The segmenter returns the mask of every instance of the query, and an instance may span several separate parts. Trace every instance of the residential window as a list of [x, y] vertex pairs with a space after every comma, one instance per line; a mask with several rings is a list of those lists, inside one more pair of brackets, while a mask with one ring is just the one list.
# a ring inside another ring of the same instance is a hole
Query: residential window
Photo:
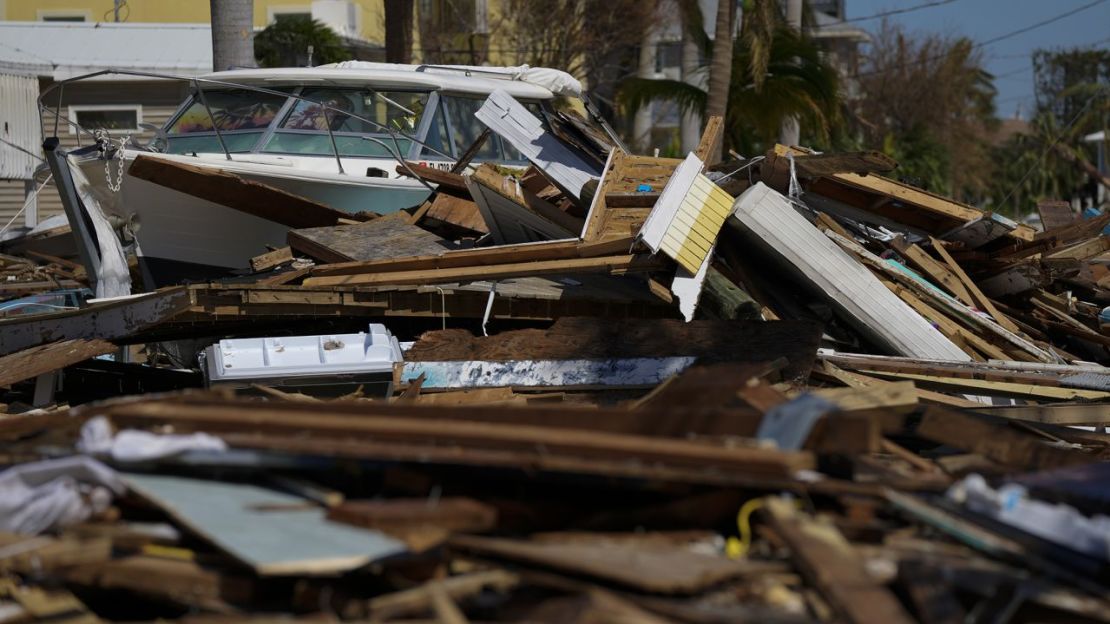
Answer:
[[[142, 105], [74, 105], [69, 107], [69, 119], [86, 130], [91, 131], [101, 129], [113, 132], [141, 132], [142, 114]], [[77, 129], [71, 125], [70, 130], [71, 135], [77, 133]]]
[[37, 11], [37, 17], [39, 21], [46, 22], [83, 22], [90, 21], [90, 12], [77, 9], [59, 9], [55, 10], [47, 9]]
[[313, 17], [310, 5], [293, 5], [291, 6], [272, 6], [267, 9], [269, 18], [271, 24], [289, 20], [306, 19], [311, 21]]

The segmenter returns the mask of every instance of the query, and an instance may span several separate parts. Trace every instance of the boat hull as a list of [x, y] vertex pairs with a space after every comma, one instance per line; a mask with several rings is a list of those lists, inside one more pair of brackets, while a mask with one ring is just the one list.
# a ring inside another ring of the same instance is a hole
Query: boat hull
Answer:
[[[145, 273], [158, 286], [190, 280], [207, 279], [245, 271], [251, 258], [266, 252], [269, 248], [285, 246], [289, 227], [132, 176], [125, 164], [122, 184], [114, 201], [103, 202], [102, 207], [107, 211], [139, 225], [135, 233]], [[265, 171], [274, 167], [244, 165], [218, 166], [200, 159], [176, 156], [148, 155], [224, 171], [287, 191], [352, 214], [363, 211], [387, 214], [420, 204], [429, 194], [429, 189], [410, 180], [362, 179], [349, 183], [332, 180], [336, 175], [314, 177], [287, 170], [272, 173]], [[79, 163], [100, 197], [111, 196], [104, 173], [104, 160], [89, 159]]]

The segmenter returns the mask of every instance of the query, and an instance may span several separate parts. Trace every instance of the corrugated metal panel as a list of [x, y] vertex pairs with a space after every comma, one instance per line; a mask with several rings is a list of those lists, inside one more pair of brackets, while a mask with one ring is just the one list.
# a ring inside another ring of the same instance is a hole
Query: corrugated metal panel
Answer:
[[34, 154], [39, 153], [41, 144], [37, 113], [38, 79], [33, 77], [0, 74], [0, 137], [6, 143], [0, 143], [0, 179], [27, 179], [39, 161], [32, 155], [22, 152], [19, 147]]
[[736, 201], [732, 221], [761, 240], [767, 248], [795, 268], [804, 278], [822, 291], [858, 328], [900, 355], [947, 360], [970, 361], [970, 357], [883, 285], [868, 269], [849, 256], [794, 209], [787, 198], [761, 183], [757, 183]]
[[708, 256], [731, 210], [732, 197], [701, 173], [704, 163], [691, 153], [674, 172], [640, 231], [639, 238], [654, 251], [661, 251], [678, 262], [689, 274], [696, 274]]

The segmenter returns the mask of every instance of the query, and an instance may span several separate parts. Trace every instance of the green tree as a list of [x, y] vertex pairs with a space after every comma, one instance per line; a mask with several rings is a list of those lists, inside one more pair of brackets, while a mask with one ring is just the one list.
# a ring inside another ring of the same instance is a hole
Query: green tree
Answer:
[[[797, 117], [802, 121], [802, 128], [811, 135], [802, 140], [812, 143], [827, 141], [830, 130], [839, 116], [840, 100], [837, 71], [823, 59], [816, 44], [780, 21], [775, 23], [770, 36], [753, 31], [759, 26], [757, 21], [747, 19], [752, 13], [745, 12], [740, 36], [733, 42], [728, 96], [724, 122], [726, 146], [748, 155], [758, 154], [774, 146], [784, 118]], [[651, 100], [674, 101], [680, 108], [705, 114], [707, 110], [707, 92], [694, 85], [678, 81], [628, 78], [621, 85], [620, 100], [627, 111], [634, 111]]]
[[864, 149], [883, 149], [900, 163], [898, 174], [933, 191], [970, 201], [984, 196], [991, 185], [993, 163], [990, 150], [990, 139], [995, 127], [993, 77], [984, 69], [981, 51], [969, 39], [938, 34], [912, 34], [887, 21], [875, 34], [856, 78], [859, 96], [851, 102], [852, 114], [846, 117]]
[[255, 55], [262, 67], [302, 67], [309, 64], [309, 46], [312, 46], [311, 65], [317, 65], [338, 62], [351, 58], [351, 54], [338, 35], [323, 23], [305, 16], [296, 15], [280, 18], [255, 36]]

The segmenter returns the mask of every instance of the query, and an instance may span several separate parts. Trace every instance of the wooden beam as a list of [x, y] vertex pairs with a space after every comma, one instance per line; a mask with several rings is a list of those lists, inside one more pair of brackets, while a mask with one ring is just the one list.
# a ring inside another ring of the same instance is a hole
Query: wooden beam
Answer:
[[921, 437], [981, 455], [1000, 464], [1023, 470], [1044, 470], [1096, 461], [1095, 457], [1086, 455], [1079, 451], [1067, 450], [1045, 444], [1041, 439], [969, 414], [934, 406], [927, 409], [916, 431]]
[[719, 153], [720, 144], [723, 139], [723, 117], [714, 115], [709, 118], [698, 145], [694, 153], [703, 163], [710, 164], [709, 159]]
[[97, 356], [113, 352], [118, 348], [106, 340], [77, 338], [42, 345], [0, 357], [0, 387], [6, 386], [52, 372]]
[[569, 275], [581, 273], [649, 272], [667, 267], [667, 262], [655, 257], [639, 255], [627, 255], [532, 262], [476, 267], [463, 267], [425, 271], [403, 271], [340, 276], [312, 277], [303, 280], [303, 285], [311, 287], [346, 285], [371, 285], [394, 284], [412, 285], [460, 282], [551, 275]]
[[907, 242], [903, 237], [899, 236], [891, 241], [891, 245], [916, 268], [922, 272], [940, 286], [946, 289], [966, 305], [975, 305], [971, 295], [961, 281], [944, 265], [934, 259], [918, 246]]
[[268, 270], [293, 260], [292, 251], [290, 247], [286, 246], [254, 257], [250, 260], [252, 271], [256, 273]]

